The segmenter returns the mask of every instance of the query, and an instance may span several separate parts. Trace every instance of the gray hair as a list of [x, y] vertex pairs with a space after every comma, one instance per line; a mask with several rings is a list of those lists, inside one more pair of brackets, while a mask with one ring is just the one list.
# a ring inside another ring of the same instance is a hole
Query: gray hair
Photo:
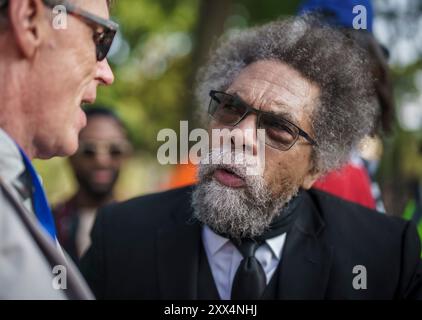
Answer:
[[323, 173], [341, 166], [349, 159], [351, 151], [356, 148], [361, 139], [371, 132], [374, 126], [378, 109], [373, 89], [372, 80], [364, 52], [357, 44], [339, 31], [321, 23], [316, 15], [306, 15], [301, 17], [293, 17], [266, 24], [262, 26], [235, 32], [221, 38], [217, 47], [211, 55], [208, 62], [198, 73], [198, 80], [195, 94], [197, 101], [204, 109], [209, 105], [209, 90], [226, 90], [244, 68], [254, 62], [262, 60], [272, 60], [279, 61], [291, 66], [307, 79], [320, 87], [320, 96], [311, 118], [312, 135], [319, 145], [313, 148], [312, 160], [315, 172]]

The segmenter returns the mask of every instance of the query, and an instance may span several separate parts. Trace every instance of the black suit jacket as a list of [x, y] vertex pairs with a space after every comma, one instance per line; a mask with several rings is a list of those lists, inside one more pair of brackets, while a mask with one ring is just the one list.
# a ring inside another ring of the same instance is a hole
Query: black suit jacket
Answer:
[[[281, 262], [277, 298], [282, 299], [422, 299], [422, 276], [420, 256], [420, 242], [414, 226], [409, 222], [396, 218], [392, 218], [316, 190], [305, 191], [303, 199], [297, 209], [301, 212], [287, 236]], [[191, 187], [136, 198], [123, 203], [109, 206], [100, 211], [91, 235], [93, 244], [82, 261], [82, 271], [98, 299], [197, 299], [198, 266], [199, 254], [202, 245], [200, 224], [193, 220], [190, 202]], [[367, 289], [355, 290], [352, 280], [363, 273], [353, 274], [354, 267], [361, 265], [366, 268]]]

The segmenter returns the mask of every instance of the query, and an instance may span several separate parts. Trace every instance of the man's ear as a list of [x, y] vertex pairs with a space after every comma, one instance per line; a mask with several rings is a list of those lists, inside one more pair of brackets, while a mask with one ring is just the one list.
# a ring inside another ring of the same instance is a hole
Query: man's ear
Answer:
[[23, 56], [27, 58], [31, 58], [34, 56], [42, 41], [43, 28], [45, 28], [46, 22], [45, 9], [42, 0], [9, 0], [9, 9], [8, 7], [9, 14], [10, 26], [13, 32], [16, 43]]

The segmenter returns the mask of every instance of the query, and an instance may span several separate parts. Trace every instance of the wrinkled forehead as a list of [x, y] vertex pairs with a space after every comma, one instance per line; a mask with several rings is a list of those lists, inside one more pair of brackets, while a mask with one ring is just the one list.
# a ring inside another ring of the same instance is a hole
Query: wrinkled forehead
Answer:
[[314, 106], [318, 100], [320, 92], [319, 87], [304, 77], [292, 67], [279, 61], [267, 60], [262, 60], [249, 65], [242, 70], [229, 87], [227, 91], [238, 95], [246, 102], [258, 109], [274, 112], [287, 112], [291, 111], [296, 112], [301, 110], [306, 111], [312, 111]]

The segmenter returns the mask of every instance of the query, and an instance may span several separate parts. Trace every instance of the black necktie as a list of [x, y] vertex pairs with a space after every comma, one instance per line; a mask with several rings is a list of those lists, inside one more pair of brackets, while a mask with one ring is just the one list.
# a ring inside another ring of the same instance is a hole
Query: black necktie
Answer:
[[[265, 233], [253, 239], [246, 238], [238, 240], [236, 239], [231, 239], [232, 243], [238, 248], [244, 258], [241, 262], [236, 273], [233, 281], [231, 299], [234, 300], [255, 300], [261, 298], [266, 288], [266, 275], [260, 263], [254, 256], [257, 249], [261, 245], [267, 240], [280, 235], [289, 231], [295, 220], [298, 212], [296, 208], [301, 201], [303, 191], [299, 190], [298, 194], [286, 205], [281, 214], [274, 219], [269, 228]], [[219, 233], [224, 237], [229, 238], [229, 236]]]
[[25, 170], [24, 170], [21, 175], [17, 178], [13, 185], [18, 192], [21, 197], [24, 202], [28, 199], [32, 199], [33, 193], [33, 191], [31, 179], [29, 173]]
[[261, 244], [257, 242], [249, 239], [244, 241], [239, 245], [237, 247], [241, 253], [243, 258], [236, 272], [233, 282], [231, 296], [231, 300], [256, 300], [261, 298], [266, 287], [266, 275], [259, 261], [254, 256], [257, 249]]

